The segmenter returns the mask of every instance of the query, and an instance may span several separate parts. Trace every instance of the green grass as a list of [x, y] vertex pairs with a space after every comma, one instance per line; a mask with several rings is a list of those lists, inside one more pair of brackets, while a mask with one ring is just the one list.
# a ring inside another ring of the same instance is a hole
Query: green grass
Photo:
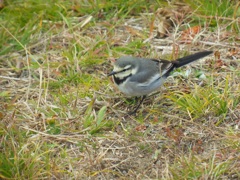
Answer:
[[[236, 32], [234, 33], [239, 33], [239, 26], [237, 21], [234, 21], [240, 14], [239, 6], [239, 2], [237, 1], [222, 1], [214, 0], [210, 2], [208, 1], [200, 1], [202, 0], [196, 1], [190, 1], [186, 0], [185, 2], [189, 3], [190, 5], [196, 9], [197, 9], [197, 14], [199, 13], [204, 16], [209, 18], [211, 21], [210, 25], [213, 27], [215, 27], [220, 23], [225, 25], [227, 29]], [[200, 16], [196, 16], [195, 18], [201, 21], [201, 18], [198, 17]]]
[[[190, 155], [190, 157], [186, 157], [179, 159], [176, 160], [175, 164], [171, 167], [171, 171], [173, 174], [173, 178], [176, 179], [180, 178], [187, 179], [196, 179], [204, 177], [204, 178], [217, 179], [221, 177], [222, 174], [223, 176], [227, 170], [228, 172], [231, 168], [230, 165], [227, 161], [225, 162], [218, 162], [216, 156], [217, 155], [213, 153], [209, 160], [205, 160], [194, 155]], [[178, 170], [176, 170], [177, 168], [178, 166]], [[184, 176], [181, 175], [185, 174], [184, 175]]]
[[[227, 114], [231, 111], [235, 109], [239, 103], [240, 102], [238, 90], [234, 87], [231, 87], [229, 83], [230, 83], [230, 77], [227, 77], [224, 81], [220, 82], [218, 82], [218, 87], [212, 82], [207, 86], [209, 87], [200, 87], [196, 86], [190, 94], [189, 93], [179, 92], [174, 92], [174, 94], [168, 97], [172, 100], [182, 109], [188, 114], [191, 116], [189, 117], [195, 119], [202, 116], [211, 115], [209, 114], [214, 114], [214, 116], [221, 117], [217, 123], [215, 124], [218, 124], [225, 120]], [[232, 78], [234, 78], [234, 76], [231, 77]]]
[[29, 135], [27, 135], [27, 131], [20, 130], [16, 127], [12, 127], [11, 129], [8, 129], [1, 124], [1, 135], [6, 138], [1, 147], [2, 149], [0, 154], [1, 158], [0, 168], [1, 178], [5, 179], [32, 179], [36, 178], [43, 177], [48, 174], [47, 171], [51, 168], [49, 162], [52, 157], [51, 152], [53, 151], [50, 149], [55, 149], [56, 147], [49, 148], [47, 142], [42, 142], [35, 140], [33, 144], [27, 141]]
[[[0, 11], [0, 133], [0, 179], [126, 179], [198, 179], [210, 179], [239, 178], [239, 118], [240, 104], [239, 83], [240, 85], [238, 40], [236, 35], [239, 31], [239, 26], [235, 20], [239, 13], [237, 1], [210, 1], [198, 1], [194, 3], [185, 1], [195, 12], [181, 24], [175, 24], [181, 27], [170, 32], [170, 36], [163, 39], [149, 39], [155, 11], [166, 6], [174, 8], [173, 4], [161, 0], [151, 1], [125, 1], [121, 0], [101, 1], [73, 1], [55, 0], [50, 1], [36, 0], [6, 0]], [[128, 55], [144, 57], [173, 59], [204, 49], [210, 49], [220, 52], [220, 58], [210, 55], [204, 63], [198, 61], [191, 66], [178, 69], [165, 83], [160, 92], [146, 99], [135, 117], [126, 115], [138, 103], [133, 99], [128, 99], [117, 90], [107, 75], [112, 69], [111, 61], [123, 55]], [[181, 39], [182, 27], [191, 27], [197, 25], [204, 27], [200, 35], [187, 42]], [[235, 48], [236, 54], [232, 53]]]

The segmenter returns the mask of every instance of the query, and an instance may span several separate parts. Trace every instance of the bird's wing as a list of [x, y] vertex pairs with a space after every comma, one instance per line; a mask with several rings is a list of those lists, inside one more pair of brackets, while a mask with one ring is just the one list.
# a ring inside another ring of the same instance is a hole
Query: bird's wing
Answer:
[[138, 82], [139, 84], [139, 86], [147, 86], [163, 77], [167, 77], [173, 66], [173, 65], [170, 61], [162, 60], [164, 61], [160, 60], [149, 59], [149, 63], [146, 65], [145, 63], [145, 67], [141, 67], [142, 70], [137, 73], [136, 76], [132, 76], [131, 79], [132, 82]]
[[169, 74], [173, 69], [174, 64], [169, 61], [164, 60], [160, 60], [158, 65], [159, 69], [159, 72], [161, 76], [168, 76]]

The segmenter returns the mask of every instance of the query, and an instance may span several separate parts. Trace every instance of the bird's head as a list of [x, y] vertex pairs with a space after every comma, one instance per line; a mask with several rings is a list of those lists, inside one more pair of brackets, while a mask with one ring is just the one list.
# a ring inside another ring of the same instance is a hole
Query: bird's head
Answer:
[[107, 75], [110, 76], [114, 75], [113, 76], [118, 78], [121, 79], [125, 78], [132, 75], [136, 73], [138, 68], [137, 64], [138, 62], [134, 57], [128, 56], [124, 56], [126, 57], [122, 57], [118, 59], [117, 59], [113, 66], [114, 68], [112, 72]]

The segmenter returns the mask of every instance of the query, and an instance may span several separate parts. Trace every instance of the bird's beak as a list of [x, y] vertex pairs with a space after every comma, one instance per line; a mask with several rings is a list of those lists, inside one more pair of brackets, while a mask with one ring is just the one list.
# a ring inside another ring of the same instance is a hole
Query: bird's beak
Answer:
[[112, 72], [107, 75], [107, 76], [111, 76], [117, 73], [118, 72], [113, 71]]

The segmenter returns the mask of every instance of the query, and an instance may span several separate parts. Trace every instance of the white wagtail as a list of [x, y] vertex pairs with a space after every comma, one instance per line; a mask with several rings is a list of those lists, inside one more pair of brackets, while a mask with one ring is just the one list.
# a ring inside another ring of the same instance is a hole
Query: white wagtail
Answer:
[[195, 54], [184, 57], [173, 61], [163, 60], [159, 60], [143, 58], [127, 56], [121, 57], [115, 61], [113, 71], [107, 76], [113, 76], [114, 83], [116, 84], [120, 91], [129, 96], [140, 96], [141, 100], [140, 102], [131, 114], [136, 112], [140, 106], [147, 95], [155, 91], [163, 84], [166, 79], [174, 69], [183, 66], [206, 56], [212, 53], [212, 51], [202, 51], [204, 52], [199, 52]]

